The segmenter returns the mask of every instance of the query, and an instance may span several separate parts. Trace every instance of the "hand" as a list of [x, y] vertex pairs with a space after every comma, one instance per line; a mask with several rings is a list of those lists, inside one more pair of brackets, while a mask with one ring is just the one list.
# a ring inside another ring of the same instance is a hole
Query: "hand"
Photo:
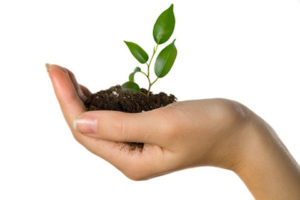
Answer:
[[[235, 171], [246, 183], [256, 197], [271, 197], [268, 192], [264, 195], [265, 187], [257, 189], [257, 185], [265, 179], [255, 175], [255, 170], [268, 168], [261, 163], [261, 159], [265, 159], [265, 153], [276, 154], [275, 158], [270, 160], [274, 163], [286, 157], [287, 151], [283, 151], [281, 147], [276, 148], [271, 145], [279, 146], [278, 139], [272, 136], [272, 131], [267, 124], [242, 104], [233, 101], [222, 99], [211, 99], [179, 102], [171, 104], [165, 107], [146, 112], [133, 114], [114, 111], [92, 111], [86, 112], [83, 102], [90, 93], [85, 87], [78, 85], [72, 73], [67, 69], [51, 64], [48, 69], [57, 97], [66, 120], [76, 140], [92, 152], [106, 160], [123, 172], [128, 177], [135, 180], [141, 180], [157, 176], [177, 170], [195, 166], [210, 165], [229, 169]], [[296, 188], [299, 183], [299, 170], [295, 161], [293, 165], [282, 165], [283, 169], [269, 168], [267, 174], [279, 170], [283, 177], [290, 177], [291, 188]], [[144, 143], [143, 148], [134, 150], [126, 143], [135, 142]], [[275, 141], [268, 144], [259, 145], [265, 141]], [[287, 173], [293, 169], [293, 176]], [[278, 183], [275, 187], [281, 187]], [[273, 179], [269, 177], [266, 181]]]
[[[112, 111], [92, 111], [86, 112], [82, 101], [90, 94], [83, 86], [79, 87], [73, 75], [69, 70], [53, 65], [49, 66], [49, 73], [54, 85], [55, 91], [65, 117], [70, 127], [75, 138], [92, 152], [110, 162], [130, 178], [135, 179], [143, 179], [159, 175], [163, 173], [194, 166], [205, 165], [212, 165], [229, 168], [235, 166], [236, 151], [233, 149], [238, 148], [239, 142], [236, 135], [239, 134], [245, 125], [249, 114], [246, 108], [235, 102], [222, 99], [218, 99], [178, 102], [162, 108], [147, 112], [134, 114]], [[123, 142], [139, 142], [144, 143], [143, 149], [132, 152], [130, 146]]]

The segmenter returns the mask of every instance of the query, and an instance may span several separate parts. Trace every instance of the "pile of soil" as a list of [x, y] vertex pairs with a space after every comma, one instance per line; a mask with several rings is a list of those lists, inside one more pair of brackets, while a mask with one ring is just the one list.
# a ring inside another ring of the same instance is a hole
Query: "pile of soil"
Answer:
[[[173, 95], [168, 95], [162, 92], [158, 94], [153, 94], [151, 91], [148, 97], [147, 94], [147, 90], [143, 88], [141, 89], [141, 93], [132, 92], [130, 91], [126, 91], [122, 90], [121, 86], [117, 85], [110, 88], [106, 90], [103, 90], [91, 95], [85, 102], [86, 109], [89, 111], [96, 110], [108, 110], [121, 111], [131, 113], [137, 113], [151, 110], [165, 106], [171, 103], [176, 102], [176, 97]], [[144, 145], [143, 143], [134, 143], [126, 143], [130, 145], [130, 150], [134, 150], [137, 148], [142, 149]]]
[[103, 90], [91, 95], [85, 102], [85, 107], [86, 105], [87, 110], [110, 110], [121, 111], [131, 113], [137, 113], [152, 110], [161, 107], [165, 106], [176, 101], [176, 97], [173, 95], [168, 95], [162, 92], [158, 94], [153, 94], [151, 91], [148, 97], [147, 94], [147, 90], [143, 88], [141, 89], [141, 93], [126, 91], [122, 90], [121, 86], [117, 85], [110, 88], [106, 90]]

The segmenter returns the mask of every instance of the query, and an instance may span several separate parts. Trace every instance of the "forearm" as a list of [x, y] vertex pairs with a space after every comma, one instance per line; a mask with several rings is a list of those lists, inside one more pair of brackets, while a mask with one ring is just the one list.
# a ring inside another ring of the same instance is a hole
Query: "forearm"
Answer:
[[235, 171], [245, 183], [256, 199], [288, 200], [300, 199], [300, 169], [298, 164], [292, 157], [270, 126], [269, 126], [261, 119], [255, 115], [249, 126], [241, 157], [241, 161], [238, 167]]

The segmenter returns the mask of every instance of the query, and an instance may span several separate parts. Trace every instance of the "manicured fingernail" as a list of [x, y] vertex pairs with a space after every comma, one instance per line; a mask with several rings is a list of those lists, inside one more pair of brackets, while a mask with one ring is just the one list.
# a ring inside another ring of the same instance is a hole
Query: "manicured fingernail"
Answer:
[[87, 115], [77, 117], [74, 121], [73, 124], [74, 131], [75, 130], [84, 134], [92, 134], [96, 133], [98, 124], [98, 120], [94, 118]]

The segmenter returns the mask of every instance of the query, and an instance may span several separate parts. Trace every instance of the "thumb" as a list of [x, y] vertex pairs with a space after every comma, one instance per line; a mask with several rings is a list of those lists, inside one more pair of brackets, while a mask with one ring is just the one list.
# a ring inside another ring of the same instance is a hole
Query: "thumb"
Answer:
[[170, 124], [170, 120], [165, 119], [167, 115], [164, 109], [156, 109], [156, 110], [140, 113], [126, 113], [115, 111], [93, 111], [85, 112], [77, 117], [74, 121], [74, 129], [88, 136], [101, 138], [101, 139], [119, 142], [137, 142], [155, 144], [162, 142], [168, 131], [172, 129], [172, 124]]

